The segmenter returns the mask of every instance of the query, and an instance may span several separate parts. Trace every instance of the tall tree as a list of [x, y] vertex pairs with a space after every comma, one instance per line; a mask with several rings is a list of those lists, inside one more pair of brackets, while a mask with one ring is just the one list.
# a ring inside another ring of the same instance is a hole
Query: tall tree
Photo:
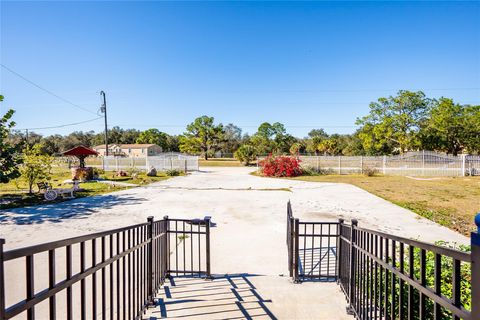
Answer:
[[422, 145], [424, 149], [431, 150], [443, 151], [451, 154], [456, 155], [463, 149], [463, 145], [469, 129], [465, 125], [465, 120], [464, 107], [458, 104], [455, 104], [452, 99], [442, 98], [437, 101], [431, 111], [425, 126], [421, 132], [422, 140]]
[[[18, 166], [20, 161], [19, 157], [17, 155], [17, 150], [16, 146], [8, 141], [8, 137], [11, 129], [14, 127], [15, 123], [11, 119], [15, 111], [11, 109], [6, 112], [6, 114], [0, 117], [0, 183], [7, 183], [12, 179], [17, 178], [20, 174]], [[4, 98], [1, 94], [0, 97], [0, 102], [2, 102]]]
[[223, 142], [221, 146], [221, 150], [226, 153], [234, 153], [239, 147], [242, 141], [242, 129], [238, 127], [231, 123], [224, 126], [224, 135]]
[[271, 124], [267, 122], [263, 122], [259, 127], [257, 131], [250, 139], [250, 144], [256, 148], [258, 154], [277, 153], [288, 153], [290, 148], [293, 143], [297, 142], [296, 138], [286, 132], [285, 126], [281, 123], [277, 122]]
[[155, 144], [161, 147], [165, 152], [168, 148], [168, 135], [165, 133], [158, 130], [159, 129], [152, 128], [141, 132], [136, 140], [136, 143], [143, 144]]
[[427, 98], [422, 91], [415, 92], [400, 90], [395, 97], [391, 96], [387, 98], [379, 98], [377, 102], [370, 103], [370, 113], [366, 116], [357, 120], [356, 124], [361, 126], [359, 136], [363, 143], [364, 147], [372, 153], [380, 153], [403, 152], [416, 149], [420, 146], [419, 132], [426, 119], [432, 104], [432, 100]]
[[315, 153], [316, 156], [318, 152], [318, 147], [322, 141], [328, 138], [328, 134], [322, 128], [320, 129], [312, 129], [308, 134], [308, 138], [305, 139], [306, 147], [306, 151], [311, 153]]
[[464, 145], [468, 152], [471, 153], [480, 154], [480, 105], [470, 106], [470, 105], [465, 107], [465, 125], [469, 130], [467, 135], [465, 138]]
[[209, 156], [209, 155], [213, 153], [218, 149], [223, 137], [223, 125], [221, 124], [215, 125], [213, 117], [202, 116], [197, 118], [187, 126], [186, 131], [183, 136], [180, 137], [180, 149], [182, 152], [195, 153], [201, 152], [207, 161]]

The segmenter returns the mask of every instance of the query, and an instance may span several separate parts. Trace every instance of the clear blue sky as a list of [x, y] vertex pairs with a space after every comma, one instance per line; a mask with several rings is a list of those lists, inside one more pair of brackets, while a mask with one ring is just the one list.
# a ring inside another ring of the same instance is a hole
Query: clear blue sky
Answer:
[[[95, 113], [100, 104], [99, 90], [107, 92], [110, 125], [142, 129], [153, 127], [172, 134], [182, 133], [185, 125], [198, 116], [206, 114], [223, 123], [233, 122], [248, 132], [254, 132], [259, 123], [266, 121], [284, 123], [292, 134], [303, 137], [312, 128], [324, 127], [329, 132], [349, 133], [353, 131], [355, 119], [367, 113], [369, 102], [383, 96], [394, 94], [400, 89], [422, 89], [431, 97], [449, 96], [461, 103], [480, 103], [480, 2], [472, 2], [212, 2], [11, 2], [1, 1], [1, 63], [30, 80], [64, 98]], [[96, 116], [76, 108], [40, 90], [1, 67], [1, 93], [7, 98], [0, 107], [2, 112], [11, 107], [18, 111], [15, 116], [18, 128], [46, 127], [91, 119]], [[66, 133], [76, 130], [102, 130], [103, 123], [99, 120], [85, 125], [52, 130], [34, 130], [43, 134]]]

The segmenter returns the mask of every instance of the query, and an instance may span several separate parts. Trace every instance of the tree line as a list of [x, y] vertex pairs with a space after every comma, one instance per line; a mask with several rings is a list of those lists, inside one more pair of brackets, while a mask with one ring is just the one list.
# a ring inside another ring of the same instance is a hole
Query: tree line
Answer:
[[[289, 153], [293, 154], [304, 153], [319, 155], [379, 155], [400, 154], [408, 151], [423, 150], [432, 150], [456, 155], [463, 152], [474, 154], [480, 154], [480, 106], [459, 104], [448, 98], [442, 97], [438, 99], [428, 98], [421, 90], [416, 92], [401, 90], [394, 96], [382, 97], [371, 103], [369, 113], [356, 121], [357, 129], [353, 134], [329, 134], [322, 128], [312, 129], [305, 138], [295, 137], [287, 132], [285, 125], [278, 122], [273, 123], [265, 122], [260, 124], [256, 132], [250, 135], [242, 132], [241, 128], [231, 123], [226, 125], [216, 123], [214, 117], [200, 116], [187, 126], [184, 133], [180, 135], [170, 135], [155, 128], [142, 131], [135, 129], [125, 129], [114, 127], [108, 130], [109, 144], [153, 143], [162, 147], [164, 151], [176, 151], [199, 154], [207, 159], [219, 152], [236, 155], [244, 163], [257, 156], [271, 153], [280, 154]], [[49, 155], [56, 155], [78, 145], [92, 146], [104, 144], [104, 134], [91, 131], [76, 131], [64, 136], [57, 134], [46, 136], [30, 132], [27, 140], [25, 132], [15, 131], [12, 125], [5, 138], [10, 146], [29, 145], [39, 145], [42, 152]], [[9, 111], [9, 117], [13, 116], [13, 111]]]

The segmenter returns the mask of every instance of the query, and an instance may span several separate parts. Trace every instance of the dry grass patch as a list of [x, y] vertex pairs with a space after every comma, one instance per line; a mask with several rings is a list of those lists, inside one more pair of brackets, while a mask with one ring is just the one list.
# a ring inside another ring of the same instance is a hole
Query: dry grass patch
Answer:
[[436, 178], [430, 180], [396, 176], [379, 176], [369, 177], [361, 175], [322, 175], [318, 176], [302, 176], [293, 179], [317, 182], [327, 182], [348, 183], [359, 187], [367, 191], [405, 208], [409, 209], [422, 216], [463, 234], [468, 235], [475, 227], [473, 222], [475, 214], [480, 211], [480, 177], [456, 177]]
[[202, 167], [235, 167], [242, 166], [242, 164], [237, 160], [233, 158], [211, 158], [207, 160], [201, 159], [199, 159], [199, 166]]

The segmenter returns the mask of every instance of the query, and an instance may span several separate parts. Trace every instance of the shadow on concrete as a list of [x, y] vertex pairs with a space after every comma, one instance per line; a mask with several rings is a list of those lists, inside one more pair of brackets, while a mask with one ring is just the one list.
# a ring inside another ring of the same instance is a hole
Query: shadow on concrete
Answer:
[[171, 319], [187, 319], [191, 318], [200, 319], [277, 319], [269, 309], [267, 304], [273, 302], [263, 298], [249, 279], [261, 275], [242, 273], [244, 274], [220, 275], [214, 275], [214, 280], [210, 281], [195, 277], [181, 277], [171, 278], [170, 283], [163, 286], [163, 291], [158, 297], [155, 310], [150, 313], [148, 319], [152, 320], [168, 318]]
[[0, 211], [0, 224], [14, 224], [18, 225], [33, 224], [41, 224], [47, 222], [57, 223], [67, 219], [82, 219], [86, 218], [95, 212], [100, 209], [108, 209], [118, 205], [136, 205], [146, 200], [146, 199], [128, 195], [121, 195], [109, 194], [107, 195], [79, 198], [74, 200], [52, 204], [40, 205], [20, 208], [10, 209]]
[[311, 247], [313, 248], [299, 249], [299, 259], [298, 263], [299, 267], [299, 277], [302, 282], [308, 281], [309, 282], [336, 282], [337, 265], [337, 261], [336, 247]]

